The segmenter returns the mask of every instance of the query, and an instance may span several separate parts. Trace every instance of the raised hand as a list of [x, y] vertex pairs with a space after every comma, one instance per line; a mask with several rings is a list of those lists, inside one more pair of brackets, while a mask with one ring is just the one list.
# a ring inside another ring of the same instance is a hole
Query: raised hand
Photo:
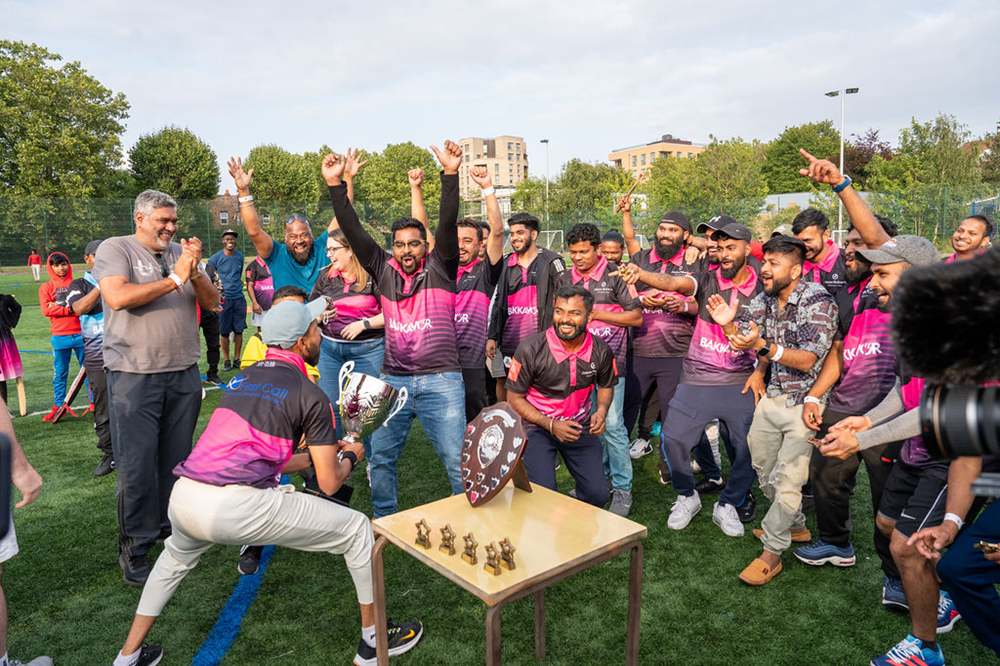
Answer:
[[335, 153], [330, 153], [323, 158], [322, 167], [322, 175], [329, 186], [335, 186], [341, 184], [346, 167], [346, 159], [343, 155], [339, 155]]
[[615, 212], [630, 212], [631, 208], [631, 199], [630, 195], [625, 195], [618, 201], [615, 207]]
[[798, 150], [802, 156], [809, 161], [808, 167], [799, 170], [800, 174], [809, 178], [816, 182], [836, 186], [844, 181], [844, 177], [837, 166], [829, 160], [820, 160], [815, 157], [803, 149]]
[[353, 179], [357, 174], [361, 167], [365, 165], [369, 160], [359, 161], [359, 160], [363, 152], [361, 149], [354, 150], [349, 147], [346, 156], [346, 163], [344, 173], [344, 178], [349, 179]]
[[640, 280], [642, 269], [636, 265], [631, 263], [620, 266], [617, 273], [627, 285], [634, 285]]
[[237, 189], [240, 193], [248, 191], [252, 178], [254, 170], [251, 168], [248, 173], [243, 170], [242, 158], [233, 158], [231, 157], [227, 164], [229, 173], [233, 179]]
[[732, 322], [736, 317], [737, 313], [737, 306], [731, 305], [717, 293], [708, 298], [707, 307], [710, 314], [717, 324], [721, 326], [725, 326]]
[[418, 188], [422, 187], [424, 176], [424, 171], [420, 168], [413, 168], [408, 171], [407, 176], [409, 184], [411, 188]]
[[444, 145], [444, 149], [440, 150], [432, 144], [431, 148], [443, 168], [445, 174], [457, 174], [462, 161], [462, 153], [460, 147], [454, 142], [447, 140]]
[[492, 180], [488, 168], [485, 166], [474, 166], [469, 169], [469, 174], [473, 181], [483, 190], [485, 190], [493, 186]]

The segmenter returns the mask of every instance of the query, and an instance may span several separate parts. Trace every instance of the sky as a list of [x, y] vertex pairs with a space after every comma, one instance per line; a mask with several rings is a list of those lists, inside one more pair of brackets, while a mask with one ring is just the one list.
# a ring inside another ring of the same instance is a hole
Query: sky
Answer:
[[[352, 146], [379, 151], [388, 143], [411, 141], [424, 147], [470, 136], [523, 135], [533, 175], [546, 174], [546, 149], [538, 140], [549, 138], [548, 169], [553, 178], [572, 157], [600, 163], [613, 149], [650, 142], [666, 134], [706, 144], [712, 137], [772, 140], [786, 127], [826, 119], [840, 125], [840, 101], [823, 96], [827, 91], [856, 86], [860, 93], [847, 97], [846, 136], [875, 128], [894, 145], [912, 117], [924, 123], [943, 113], [955, 115], [976, 137], [995, 130], [1000, 119], [1000, 89], [995, 71], [1000, 60], [1000, 2], [988, 0], [801, 3], [769, 1], [646, 2], [511, 0], [479, 7], [477, 2], [440, 0], [415, 3], [374, 1], [350, 3], [309, 1], [221, 3], [187, 1], [140, 3], [115, 0], [0, 0], [1, 38], [35, 43], [79, 63], [105, 86], [125, 94], [131, 106], [122, 143], [126, 152], [139, 137], [172, 124], [190, 129], [214, 149], [222, 166], [230, 155], [246, 155], [255, 145], [276, 144], [297, 154], [326, 144], [341, 152]], [[233, 187], [224, 168], [220, 190]]]

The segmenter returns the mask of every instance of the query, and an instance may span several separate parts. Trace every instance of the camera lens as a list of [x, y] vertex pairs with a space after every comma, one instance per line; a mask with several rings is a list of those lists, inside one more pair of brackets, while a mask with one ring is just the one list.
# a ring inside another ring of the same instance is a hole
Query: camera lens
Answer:
[[1000, 455], [1000, 397], [997, 386], [979, 387], [928, 385], [921, 396], [920, 412], [921, 428], [926, 447], [934, 456], [951, 459], [962, 456]]

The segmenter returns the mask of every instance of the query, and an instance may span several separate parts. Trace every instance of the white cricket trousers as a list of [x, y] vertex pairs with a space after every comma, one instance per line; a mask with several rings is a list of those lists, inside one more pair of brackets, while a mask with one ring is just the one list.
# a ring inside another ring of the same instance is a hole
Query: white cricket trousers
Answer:
[[343, 555], [356, 589], [359, 604], [373, 604], [371, 553], [374, 541], [369, 519], [363, 514], [325, 499], [295, 491], [292, 485], [261, 489], [240, 485], [214, 486], [179, 476], [172, 490], [168, 512], [173, 532], [165, 542], [164, 550], [157, 560], [144, 587], [137, 611], [139, 615], [158, 616], [186, 574], [195, 567], [201, 555], [215, 544], [232, 545], [274, 545], [305, 551], [319, 551]]

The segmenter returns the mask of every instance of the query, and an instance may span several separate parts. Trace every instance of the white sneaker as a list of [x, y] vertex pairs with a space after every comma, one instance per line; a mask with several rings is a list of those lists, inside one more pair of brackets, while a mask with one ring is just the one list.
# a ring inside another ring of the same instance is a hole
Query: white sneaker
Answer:
[[670, 514], [667, 523], [668, 528], [675, 530], [680, 530], [685, 528], [696, 514], [702, 509], [699, 493], [695, 492], [690, 496], [679, 495], [677, 499], [672, 506]]
[[641, 438], [637, 438], [631, 442], [629, 453], [632, 459], [638, 459], [652, 453], [653, 449], [648, 439]]
[[745, 533], [745, 529], [743, 524], [740, 520], [736, 510], [734, 506], [730, 504], [723, 505], [719, 502], [715, 502], [713, 510], [713, 522], [720, 527], [724, 534], [731, 537], [742, 537]]

